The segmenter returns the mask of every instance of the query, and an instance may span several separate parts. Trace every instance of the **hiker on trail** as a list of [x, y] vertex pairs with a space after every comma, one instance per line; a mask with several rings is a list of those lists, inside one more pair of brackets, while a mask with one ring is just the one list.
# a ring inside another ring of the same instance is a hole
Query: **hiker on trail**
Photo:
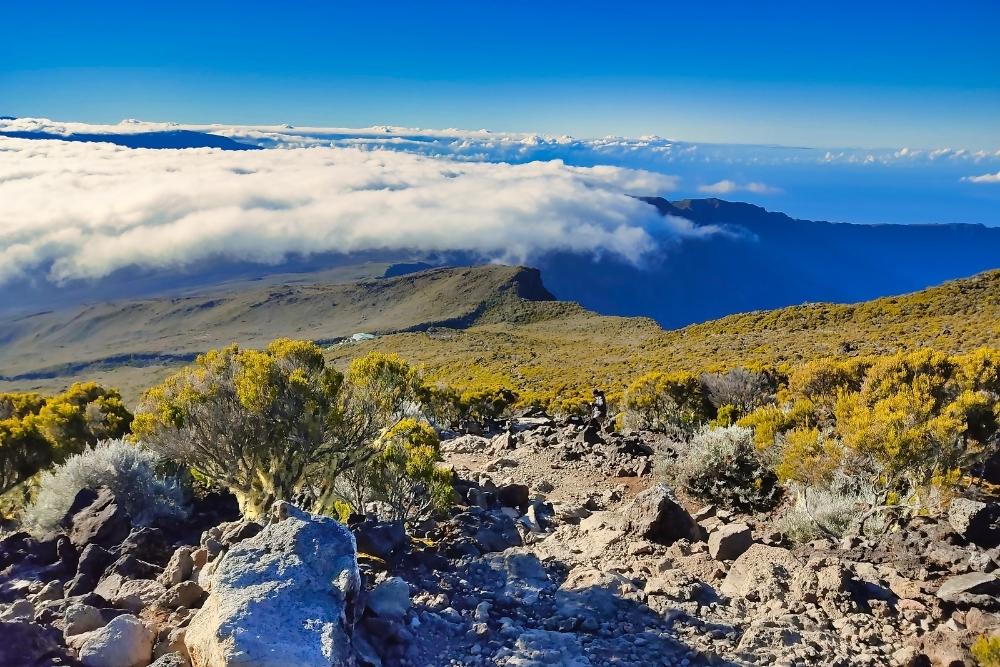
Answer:
[[591, 419], [599, 424], [602, 427], [606, 419], [608, 411], [606, 399], [603, 391], [594, 388], [593, 393], [594, 399], [591, 408]]

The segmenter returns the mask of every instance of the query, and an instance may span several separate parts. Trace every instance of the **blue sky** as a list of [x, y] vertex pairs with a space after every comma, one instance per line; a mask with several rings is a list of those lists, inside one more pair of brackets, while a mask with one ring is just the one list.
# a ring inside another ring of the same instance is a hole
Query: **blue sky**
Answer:
[[911, 146], [1000, 150], [1000, 3], [991, 0], [942, 2], [706, 2], [702, 3], [573, 2], [301, 3], [82, 3], [10, 3], [4, 9], [4, 38], [0, 42], [0, 114], [112, 123], [126, 117], [194, 123], [280, 123], [351, 126], [379, 124], [565, 133], [581, 136], [656, 134], [684, 140], [820, 146], [898, 147]]

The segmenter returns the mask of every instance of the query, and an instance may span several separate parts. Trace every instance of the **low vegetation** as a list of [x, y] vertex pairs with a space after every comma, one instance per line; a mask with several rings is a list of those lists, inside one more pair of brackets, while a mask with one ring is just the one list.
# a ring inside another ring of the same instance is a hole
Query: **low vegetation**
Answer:
[[644, 374], [625, 393], [626, 421], [662, 429], [667, 426], [704, 424], [691, 440], [677, 465], [680, 478], [694, 495], [730, 506], [761, 506], [752, 491], [771, 488], [759, 470], [766, 469], [799, 497], [790, 521], [798, 527], [791, 531], [805, 537], [863, 529], [860, 521], [879, 521], [877, 517], [854, 515], [850, 508], [864, 507], [883, 514], [905, 514], [938, 509], [990, 451], [1000, 429], [1000, 350], [983, 349], [955, 356], [929, 350], [880, 356], [814, 360], [798, 366], [755, 370], [735, 369], [723, 374], [684, 375]]
[[175, 467], [155, 453], [143, 447], [137, 447], [120, 439], [101, 441], [93, 448], [71, 456], [63, 463], [41, 476], [35, 498], [25, 513], [25, 524], [39, 535], [55, 530], [71, 506], [78, 492], [84, 489], [95, 490], [103, 486], [110, 489], [136, 525], [147, 525], [158, 519], [183, 519], [187, 513], [187, 500], [182, 482]]
[[424, 376], [466, 393], [500, 385], [518, 393], [517, 405], [542, 405], [554, 413], [571, 412], [596, 386], [605, 389], [610, 402], [620, 404], [630, 383], [649, 373], [702, 375], [742, 368], [752, 372], [787, 374], [815, 360], [880, 357], [925, 350], [964, 355], [982, 347], [1000, 348], [1000, 271], [991, 271], [971, 278], [949, 282], [916, 293], [855, 304], [812, 304], [735, 315], [666, 332], [650, 319], [599, 316], [570, 303], [555, 302], [506, 301], [501, 312], [488, 311], [468, 328], [392, 334], [350, 345], [337, 346], [327, 351], [328, 361], [343, 370], [352, 359], [373, 350], [396, 353], [421, 370]]
[[716, 503], [728, 508], [746, 511], [769, 509], [775, 505], [780, 495], [776, 474], [762, 461], [760, 452], [753, 446], [753, 429], [734, 425], [725, 427], [707, 427], [697, 432], [683, 448], [672, 470], [674, 480], [688, 492], [704, 501]]
[[81, 452], [103, 439], [120, 437], [127, 434], [133, 417], [125, 407], [117, 391], [106, 389], [94, 383], [77, 383], [59, 395], [45, 397], [36, 393], [0, 393], [0, 494], [6, 493], [15, 487], [26, 482], [41, 470], [64, 461], [70, 456]]
[[986, 636], [984, 635], [974, 642], [971, 648], [971, 652], [980, 667], [1000, 667], [1000, 636], [996, 635], [992, 636]]

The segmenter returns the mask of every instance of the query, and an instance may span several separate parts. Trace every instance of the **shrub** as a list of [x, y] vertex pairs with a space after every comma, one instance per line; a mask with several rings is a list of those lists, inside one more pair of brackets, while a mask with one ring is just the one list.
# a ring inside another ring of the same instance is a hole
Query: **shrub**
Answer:
[[373, 503], [380, 519], [411, 523], [426, 518], [450, 505], [453, 493], [451, 470], [437, 464], [441, 460], [438, 435], [430, 425], [412, 418], [407, 418], [400, 421], [373, 444], [374, 454], [364, 463], [347, 472], [339, 483], [342, 497], [347, 503], [351, 511], [362, 513]]
[[54, 456], [54, 448], [50, 442], [37, 427], [34, 420], [10, 418], [0, 421], [0, 493], [4, 493], [51, 464]]
[[[897, 519], [910, 513], [904, 506], [887, 504], [883, 490], [866, 479], [850, 475], [840, 469], [827, 486], [807, 486], [796, 484], [796, 503], [781, 519], [781, 529], [793, 541], [800, 543], [823, 537], [838, 539], [846, 535], [860, 534], [873, 539], [883, 536]], [[892, 504], [899, 500], [890, 495], [888, 499]]]
[[121, 437], [127, 432], [133, 417], [126, 409], [117, 391], [106, 389], [94, 383], [75, 383], [65, 392], [48, 398], [34, 393], [0, 393], [0, 494], [54, 463], [60, 463], [69, 455], [81, 452], [101, 439]]
[[832, 482], [835, 473], [843, 462], [844, 456], [843, 446], [836, 438], [830, 437], [816, 428], [797, 428], [785, 433], [779, 464], [775, 467], [778, 478], [783, 483], [797, 483], [809, 486], [825, 486]]
[[774, 402], [775, 387], [773, 382], [766, 374], [754, 372], [741, 368], [735, 368], [724, 373], [703, 373], [700, 379], [706, 396], [715, 409], [727, 404], [735, 407], [741, 417], [764, 405]]
[[905, 488], [917, 489], [927, 485], [933, 477], [968, 464], [965, 457], [974, 453], [975, 445], [965, 440], [968, 422], [955, 410], [943, 410], [935, 396], [936, 380], [924, 375], [918, 375], [891, 391], [884, 387], [868, 383], [860, 393], [842, 393], [835, 404], [837, 430], [846, 445], [863, 461], [870, 461], [868, 475], [881, 478], [887, 489]]
[[825, 358], [811, 361], [795, 368], [789, 376], [789, 389], [794, 395], [800, 396], [819, 404], [830, 403], [824, 407], [832, 408], [832, 402], [840, 391], [859, 391], [870, 360], [854, 358], [844, 360]]
[[717, 409], [715, 418], [709, 422], [709, 426], [720, 427], [726, 427], [731, 426], [738, 421], [738, 411], [736, 407], [732, 405], [726, 404]]
[[753, 430], [745, 427], [731, 426], [723, 428], [704, 428], [695, 434], [675, 462], [674, 467], [679, 483], [692, 494], [706, 501], [741, 510], [768, 509], [776, 503], [780, 492], [775, 474], [763, 462], [753, 443]]
[[459, 399], [459, 412], [462, 418], [481, 423], [491, 420], [496, 420], [507, 414], [509, 410], [518, 400], [518, 392], [508, 387], [495, 387], [491, 388], [468, 389], [462, 392]]
[[755, 444], [759, 449], [766, 449], [774, 445], [780, 434], [794, 427], [806, 425], [814, 421], [814, 403], [808, 399], [800, 399], [789, 406], [765, 405], [742, 417], [735, 422], [739, 425], [753, 428]]
[[162, 518], [183, 519], [187, 513], [184, 491], [177, 478], [165, 472], [168, 465], [157, 453], [119, 439], [100, 442], [96, 447], [70, 457], [52, 471], [42, 475], [35, 500], [25, 511], [25, 523], [33, 532], [42, 533], [55, 529], [70, 507], [78, 492], [83, 489], [95, 489], [104, 486], [111, 490], [136, 524], [143, 525]]
[[1000, 635], [989, 636], [983, 635], [978, 638], [973, 644], [970, 651], [980, 667], [1000, 667]]
[[460, 394], [456, 389], [441, 382], [419, 381], [414, 388], [415, 394], [414, 398], [418, 402], [421, 412], [431, 423], [441, 427], [457, 426], [460, 416], [459, 398]]
[[629, 385], [625, 393], [624, 404], [626, 425], [631, 428], [664, 431], [671, 427], [680, 427], [686, 429], [692, 429], [709, 418], [710, 407], [705, 399], [701, 383], [696, 375], [688, 373], [667, 373], [655, 371], [641, 376]]
[[[593, 395], [587, 395], [583, 393], [560, 393], [545, 405], [541, 406], [554, 415], [560, 417], [589, 417], [594, 398]], [[610, 405], [610, 399], [608, 401]]]
[[94, 446], [98, 440], [122, 437], [128, 432], [133, 417], [125, 407], [120, 395], [116, 390], [103, 388], [95, 383], [74, 383], [67, 391], [46, 401], [35, 418], [39, 429], [54, 446], [54, 462], [60, 462], [69, 454], [81, 452], [88, 446]]
[[298, 499], [319, 506], [330, 506], [337, 476], [365, 460], [372, 452], [366, 445], [399, 419], [412, 393], [412, 371], [397, 356], [372, 353], [352, 362], [346, 377], [326, 366], [321, 349], [311, 342], [278, 339], [263, 350], [241, 350], [235, 345], [203, 354], [191, 365], [145, 393], [132, 431], [151, 448], [192, 468], [194, 473], [233, 492], [245, 514], [258, 517], [273, 501]]

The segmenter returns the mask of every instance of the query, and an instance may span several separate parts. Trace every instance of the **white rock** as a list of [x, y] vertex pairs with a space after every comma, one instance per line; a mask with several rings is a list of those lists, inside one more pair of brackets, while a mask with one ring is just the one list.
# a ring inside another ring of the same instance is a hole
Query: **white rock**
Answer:
[[145, 667], [151, 661], [154, 633], [136, 617], [126, 613], [113, 619], [106, 626], [92, 632], [80, 650], [80, 660], [88, 667]]

